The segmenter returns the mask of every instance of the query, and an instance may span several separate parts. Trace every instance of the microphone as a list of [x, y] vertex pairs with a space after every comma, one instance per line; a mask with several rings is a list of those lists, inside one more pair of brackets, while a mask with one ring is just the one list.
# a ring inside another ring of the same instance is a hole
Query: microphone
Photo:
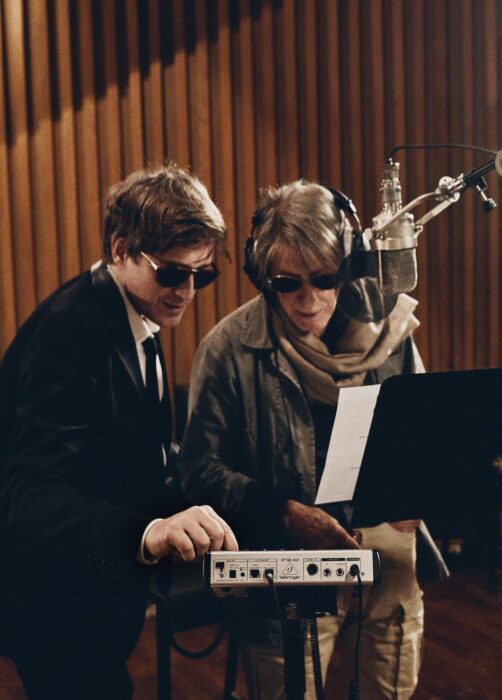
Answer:
[[[364, 277], [376, 278], [378, 287], [383, 294], [390, 297], [412, 291], [417, 286], [417, 259], [416, 252], [418, 237], [426, 223], [459, 199], [461, 194], [468, 188], [474, 188], [480, 194], [485, 212], [491, 212], [497, 205], [493, 199], [486, 196], [485, 191], [487, 186], [483, 176], [495, 169], [502, 178], [502, 150], [498, 150], [487, 163], [455, 178], [443, 177], [434, 191], [419, 196], [402, 208], [401, 187], [399, 176], [399, 163], [393, 162], [390, 156], [382, 167], [382, 178], [380, 190], [382, 198], [382, 211], [372, 219], [372, 228], [355, 232], [353, 250], [345, 261], [344, 271], [349, 282]], [[438, 203], [415, 223], [411, 209], [433, 197]], [[401, 148], [427, 146], [402, 146]]]
[[417, 262], [416, 251], [418, 234], [415, 227], [413, 214], [405, 212], [385, 228], [386, 222], [396, 215], [402, 207], [401, 188], [399, 177], [399, 163], [390, 162], [382, 165], [382, 180], [380, 190], [383, 206], [382, 211], [372, 219], [372, 234], [369, 242], [371, 250], [376, 251], [378, 284], [382, 292], [389, 295], [412, 291], [417, 286]]

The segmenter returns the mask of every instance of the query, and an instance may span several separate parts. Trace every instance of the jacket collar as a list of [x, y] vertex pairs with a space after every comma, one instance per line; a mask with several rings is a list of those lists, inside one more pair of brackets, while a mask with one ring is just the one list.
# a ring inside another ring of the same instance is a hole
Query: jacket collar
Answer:
[[92, 266], [90, 272], [93, 285], [97, 292], [106, 317], [107, 325], [111, 332], [114, 345], [138, 392], [143, 396], [145, 392], [134, 338], [131, 329], [126, 309], [119, 290], [102, 261]]
[[157, 334], [160, 330], [160, 326], [151, 321], [138, 313], [127, 296], [124, 286], [115, 274], [111, 266], [107, 264], [106, 268], [111, 278], [117, 287], [120, 293], [125, 306], [130, 327], [134, 338], [137, 345], [141, 344], [144, 340]]
[[262, 294], [247, 303], [248, 311], [245, 317], [246, 324], [241, 337], [241, 343], [246, 347], [255, 350], [265, 350], [272, 351], [276, 349], [274, 362], [283, 375], [289, 378], [301, 393], [301, 387], [295, 371], [288, 359], [273, 340], [268, 304], [265, 296]]
[[266, 349], [270, 350], [275, 348], [270, 335], [269, 324], [270, 320], [267, 302], [263, 294], [248, 302], [249, 309], [248, 322], [241, 336], [241, 341], [243, 345], [252, 349]]

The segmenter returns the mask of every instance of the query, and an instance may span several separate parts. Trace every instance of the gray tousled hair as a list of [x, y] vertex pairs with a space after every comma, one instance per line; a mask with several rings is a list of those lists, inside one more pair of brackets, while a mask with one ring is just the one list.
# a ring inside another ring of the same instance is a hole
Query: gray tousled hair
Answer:
[[265, 286], [272, 261], [278, 251], [286, 247], [293, 251], [305, 265], [306, 269], [318, 269], [324, 273], [337, 272], [343, 260], [343, 245], [340, 239], [344, 228], [344, 214], [335, 206], [332, 194], [326, 187], [302, 179], [276, 188], [269, 188], [262, 191], [258, 207], [253, 217], [255, 242], [254, 255], [257, 277], [261, 285]]

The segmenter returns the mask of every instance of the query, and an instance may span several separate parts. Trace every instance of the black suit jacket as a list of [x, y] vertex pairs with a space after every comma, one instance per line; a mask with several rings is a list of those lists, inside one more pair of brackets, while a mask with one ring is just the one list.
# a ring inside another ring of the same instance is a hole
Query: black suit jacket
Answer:
[[102, 264], [63, 285], [35, 311], [20, 330], [6, 354], [0, 369], [0, 401], [1, 419], [0, 460], [1, 485], [0, 496], [0, 604], [9, 618], [40, 629], [56, 619], [62, 622], [72, 615], [85, 619], [101, 614], [95, 611], [111, 601], [126, 615], [125, 608], [144, 600], [152, 568], [135, 561], [143, 530], [153, 517], [166, 517], [182, 506], [166, 484], [168, 469], [161, 463], [159, 435], [154, 432], [134, 342], [123, 301], [106, 268]]

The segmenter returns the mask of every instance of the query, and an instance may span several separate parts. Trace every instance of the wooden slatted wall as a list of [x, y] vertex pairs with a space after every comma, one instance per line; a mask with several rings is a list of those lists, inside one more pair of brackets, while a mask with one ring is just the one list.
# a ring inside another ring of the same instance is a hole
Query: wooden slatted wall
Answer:
[[[108, 186], [135, 168], [169, 159], [192, 167], [209, 188], [227, 220], [231, 258], [216, 286], [202, 291], [177, 330], [163, 339], [171, 357], [174, 384], [187, 384], [192, 356], [199, 341], [218, 319], [252, 296], [254, 290], [242, 272], [242, 252], [258, 188], [304, 177], [341, 188], [352, 196], [366, 227], [379, 210], [380, 167], [389, 149], [403, 143], [460, 142], [498, 149], [502, 146], [502, 1], [493, 0], [0, 0], [0, 353], [4, 351], [20, 324], [40, 301], [61, 282], [80, 272], [100, 256], [101, 201]], [[484, 215], [479, 196], [470, 190], [448, 211], [427, 225], [419, 246], [419, 345], [429, 370], [501, 365], [500, 210]], [[456, 175], [488, 160], [489, 156], [438, 150], [400, 153], [404, 202], [435, 188], [442, 175]], [[488, 176], [489, 194], [502, 206], [501, 183], [495, 172]]]

